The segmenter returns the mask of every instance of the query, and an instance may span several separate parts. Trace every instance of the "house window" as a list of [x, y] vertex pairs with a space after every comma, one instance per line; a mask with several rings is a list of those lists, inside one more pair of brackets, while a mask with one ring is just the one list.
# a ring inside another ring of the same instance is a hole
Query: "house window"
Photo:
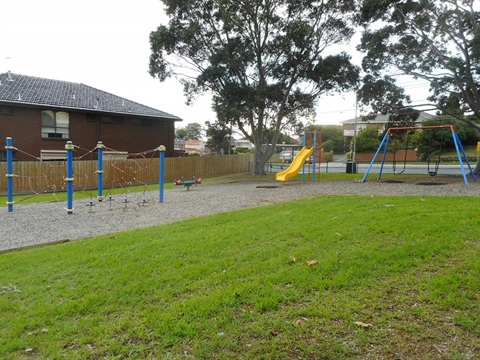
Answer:
[[47, 139], [69, 139], [69, 114], [65, 112], [54, 112], [50, 110], [45, 110], [47, 111], [42, 111], [41, 116], [42, 134], [42, 138]]
[[123, 161], [127, 160], [128, 156], [128, 152], [126, 151], [104, 151], [103, 154], [103, 160], [114, 161]]
[[134, 118], [133, 120], [132, 118], [132, 123], [137, 126], [142, 126], [151, 127], [153, 124], [153, 120], [151, 119], [146, 119]]
[[62, 161], [66, 159], [67, 155], [67, 151], [65, 150], [40, 150], [40, 157], [42, 161], [47, 160], [60, 160]]
[[7, 106], [1, 105], [0, 108], [0, 115], [7, 115], [11, 116], [14, 115], [14, 108], [11, 106]]
[[[4, 150], [0, 151], [0, 162], [3, 162], [7, 161], [7, 151], [2, 151]], [[16, 161], [17, 157], [16, 151], [12, 151], [12, 160], [15, 161]]]

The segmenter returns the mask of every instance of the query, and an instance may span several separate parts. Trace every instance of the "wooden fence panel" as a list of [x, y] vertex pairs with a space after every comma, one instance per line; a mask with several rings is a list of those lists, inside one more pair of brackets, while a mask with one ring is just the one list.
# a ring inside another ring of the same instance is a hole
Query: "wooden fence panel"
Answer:
[[[248, 154], [238, 155], [165, 158], [165, 181], [171, 181], [176, 178], [183, 177], [190, 180], [193, 176], [205, 178], [240, 173], [249, 172], [252, 155]], [[66, 161], [29, 161], [27, 162], [14, 162], [13, 166], [14, 178], [14, 193], [37, 193], [61, 191], [65, 191]], [[103, 166], [104, 189], [128, 185], [157, 183], [159, 179], [159, 158], [143, 158], [141, 159], [111, 160], [104, 161]], [[97, 160], [74, 161], [74, 186], [76, 191], [97, 188]], [[0, 167], [0, 193], [5, 194], [7, 190], [6, 185], [6, 162], [1, 162]]]

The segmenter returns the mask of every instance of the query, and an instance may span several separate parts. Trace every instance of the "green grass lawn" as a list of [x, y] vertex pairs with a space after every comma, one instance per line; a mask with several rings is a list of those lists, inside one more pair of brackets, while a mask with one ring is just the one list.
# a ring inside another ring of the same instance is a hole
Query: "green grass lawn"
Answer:
[[[471, 146], [465, 146], [464, 149], [467, 156], [477, 156], [478, 154], [475, 144]], [[443, 151], [442, 149], [442, 156], [457, 156], [457, 153], [455, 148], [451, 148], [453, 149], [446, 149]]]
[[323, 196], [312, 199], [284, 203], [187, 220], [182, 222], [67, 243], [0, 253], [0, 359], [83, 359], [124, 358], [147, 359], [180, 358], [225, 359], [231, 358], [296, 359], [472, 359], [480, 357], [480, 198], [448, 197]]

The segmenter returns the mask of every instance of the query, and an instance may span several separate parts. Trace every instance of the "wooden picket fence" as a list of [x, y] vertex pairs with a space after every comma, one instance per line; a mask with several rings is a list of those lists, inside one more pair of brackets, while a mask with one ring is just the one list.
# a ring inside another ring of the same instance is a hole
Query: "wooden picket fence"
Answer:
[[[250, 154], [236, 155], [165, 158], [165, 182], [182, 177], [189, 180], [194, 176], [204, 178], [249, 172], [254, 157]], [[27, 162], [13, 162], [14, 184], [14, 193], [35, 193], [65, 191], [66, 161], [27, 161]], [[108, 188], [129, 185], [159, 183], [159, 157], [155, 158], [147, 158], [104, 161], [103, 166], [104, 188]], [[74, 162], [74, 186], [77, 190], [97, 188], [97, 160], [83, 160]], [[1, 162], [0, 167], [0, 194], [5, 194], [7, 190], [6, 177], [6, 162]]]

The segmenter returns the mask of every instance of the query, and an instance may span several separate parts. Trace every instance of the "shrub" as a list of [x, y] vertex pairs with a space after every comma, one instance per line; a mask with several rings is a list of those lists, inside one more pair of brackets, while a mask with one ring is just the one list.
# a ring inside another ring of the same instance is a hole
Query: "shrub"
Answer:
[[331, 152], [323, 152], [322, 157], [322, 162], [329, 162], [333, 160], [333, 151], [329, 151]]

